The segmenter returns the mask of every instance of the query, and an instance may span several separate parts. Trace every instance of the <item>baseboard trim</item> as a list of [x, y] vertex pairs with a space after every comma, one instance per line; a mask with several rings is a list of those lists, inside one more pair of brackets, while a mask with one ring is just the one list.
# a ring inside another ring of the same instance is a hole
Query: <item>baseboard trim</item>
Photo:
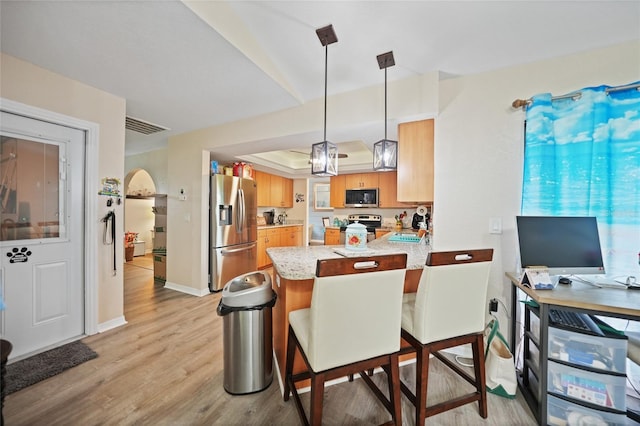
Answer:
[[124, 315], [119, 317], [115, 318], [106, 322], [98, 324], [97, 329], [98, 333], [100, 333], [119, 327], [127, 324], [127, 320], [126, 322]]
[[166, 281], [164, 286], [165, 288], [188, 294], [194, 296], [198, 297], [202, 297], [211, 294], [210, 290], [208, 288], [204, 289], [197, 289], [190, 287]]

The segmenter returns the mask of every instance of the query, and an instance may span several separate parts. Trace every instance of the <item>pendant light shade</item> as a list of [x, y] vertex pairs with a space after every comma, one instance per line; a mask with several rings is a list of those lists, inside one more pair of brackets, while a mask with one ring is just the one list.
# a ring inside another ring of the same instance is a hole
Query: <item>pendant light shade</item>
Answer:
[[313, 175], [322, 176], [337, 176], [337, 170], [338, 150], [336, 145], [327, 141], [312, 144], [311, 162], [312, 172]]
[[338, 173], [338, 150], [336, 145], [328, 141], [326, 137], [327, 105], [327, 75], [328, 53], [328, 45], [337, 42], [337, 38], [331, 24], [327, 26], [316, 30], [317, 35], [321, 43], [325, 48], [325, 75], [324, 98], [324, 138], [323, 142], [316, 143], [312, 145], [311, 160], [311, 169], [312, 175], [325, 177], [330, 176], [336, 176]]
[[392, 51], [376, 56], [380, 69], [385, 69], [385, 134], [384, 138], [374, 144], [374, 153], [373, 169], [376, 171], [389, 171], [397, 169], [397, 151], [398, 143], [399, 142], [387, 139], [387, 67], [395, 65], [395, 63]]
[[397, 169], [397, 148], [398, 144], [397, 141], [384, 139], [374, 143], [374, 163], [373, 167], [375, 171], [389, 171]]

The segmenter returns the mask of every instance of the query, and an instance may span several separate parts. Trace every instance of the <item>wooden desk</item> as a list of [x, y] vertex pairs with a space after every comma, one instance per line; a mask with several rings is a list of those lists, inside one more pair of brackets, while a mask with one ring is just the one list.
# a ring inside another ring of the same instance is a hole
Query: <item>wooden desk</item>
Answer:
[[559, 285], [553, 290], [535, 290], [520, 284], [520, 278], [512, 273], [505, 273], [512, 283], [511, 302], [512, 309], [511, 318], [511, 347], [515, 354], [516, 319], [518, 318], [519, 292], [523, 292], [531, 299], [538, 303], [540, 311], [539, 364], [539, 401], [530, 389], [523, 385], [523, 377], [519, 375], [520, 388], [531, 410], [540, 424], [546, 424], [547, 418], [547, 383], [549, 308], [559, 307], [565, 310], [574, 311], [603, 316], [635, 320], [640, 320], [640, 291], [605, 288], [599, 288], [574, 280], [570, 286]]

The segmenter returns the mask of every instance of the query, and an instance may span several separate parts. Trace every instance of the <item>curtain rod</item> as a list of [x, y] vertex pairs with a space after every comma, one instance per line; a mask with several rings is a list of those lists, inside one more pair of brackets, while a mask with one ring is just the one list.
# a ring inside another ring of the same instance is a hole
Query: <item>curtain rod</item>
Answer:
[[[640, 90], [640, 83], [626, 85], [608, 88], [605, 91], [605, 93], [609, 93], [632, 89]], [[512, 102], [512, 107], [515, 109], [521, 108], [525, 108], [532, 103], [532, 98], [527, 99], [517, 99]], [[570, 94], [555, 96], [550, 99], [553, 100], [557, 100], [570, 98], [577, 101], [581, 96], [581, 92], [575, 92]]]

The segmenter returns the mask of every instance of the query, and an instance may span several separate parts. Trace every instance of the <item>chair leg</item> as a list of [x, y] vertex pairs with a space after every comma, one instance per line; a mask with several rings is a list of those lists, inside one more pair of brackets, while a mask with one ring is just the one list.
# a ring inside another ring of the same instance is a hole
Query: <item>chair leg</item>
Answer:
[[283, 396], [284, 401], [288, 401], [291, 392], [290, 383], [289, 385], [290, 380], [288, 380], [293, 374], [293, 367], [295, 352], [297, 345], [297, 339], [291, 327], [290, 326], [288, 332], [287, 349], [287, 353], [286, 358], [284, 383]]
[[320, 373], [316, 374], [312, 373], [311, 377], [310, 414], [310, 422], [311, 426], [317, 425], [320, 426], [322, 423], [322, 419], [323, 399], [325, 383], [325, 373]]
[[478, 334], [476, 338], [472, 344], [472, 348], [474, 360], [474, 371], [477, 391], [480, 393], [479, 405], [479, 413], [482, 418], [487, 418], [488, 414], [486, 385], [485, 368], [483, 334]]
[[402, 426], [401, 394], [400, 387], [399, 358], [398, 352], [394, 354], [390, 355], [390, 361], [389, 370], [387, 371], [389, 388], [389, 393], [391, 405], [393, 407], [392, 418], [396, 426]]
[[416, 393], [415, 397], [416, 399], [415, 403], [416, 415], [416, 425], [424, 425], [427, 409], [427, 392], [428, 382], [430, 351], [427, 346], [424, 346], [416, 351]]

